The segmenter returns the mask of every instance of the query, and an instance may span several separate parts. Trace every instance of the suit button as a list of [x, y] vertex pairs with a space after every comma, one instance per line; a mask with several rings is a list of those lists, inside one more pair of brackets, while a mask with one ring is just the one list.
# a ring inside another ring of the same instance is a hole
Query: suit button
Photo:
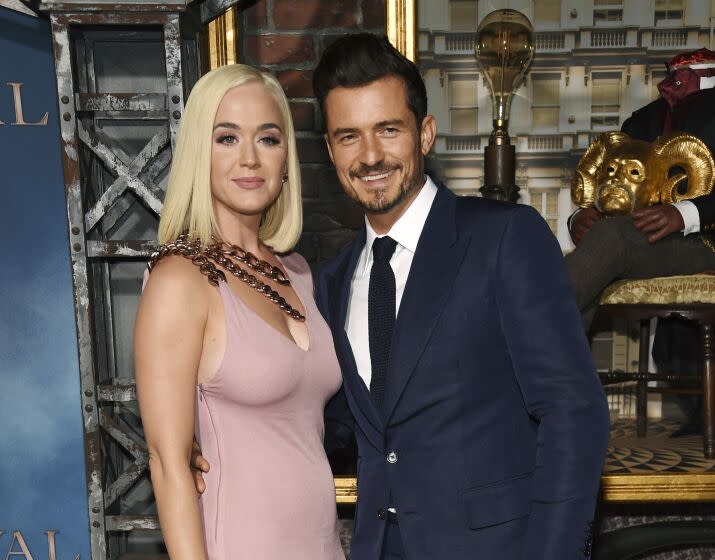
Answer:
[[385, 520], [386, 518], [386, 511], [384, 508], [380, 508], [377, 513], [379, 519], [381, 520]]
[[398, 454], [394, 451], [392, 451], [388, 453], [387, 458], [386, 458], [388, 463], [392, 464], [396, 463], [398, 459]]

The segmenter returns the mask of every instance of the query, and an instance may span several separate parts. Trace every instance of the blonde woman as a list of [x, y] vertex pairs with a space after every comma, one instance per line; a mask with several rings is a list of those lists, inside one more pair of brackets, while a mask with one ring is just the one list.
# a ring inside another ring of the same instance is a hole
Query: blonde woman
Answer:
[[[151, 474], [164, 538], [171, 560], [268, 560], [277, 559], [343, 560], [339, 543], [333, 479], [323, 448], [323, 410], [326, 402], [340, 387], [341, 377], [330, 334], [314, 303], [311, 275], [305, 260], [291, 251], [299, 236], [302, 224], [299, 164], [288, 103], [276, 79], [246, 65], [231, 65], [209, 72], [195, 85], [184, 112], [159, 229], [160, 249], [152, 260], [138, 312], [135, 333], [136, 379], [142, 418], [149, 450]], [[195, 436], [210, 464], [204, 495], [198, 498], [188, 463]]]

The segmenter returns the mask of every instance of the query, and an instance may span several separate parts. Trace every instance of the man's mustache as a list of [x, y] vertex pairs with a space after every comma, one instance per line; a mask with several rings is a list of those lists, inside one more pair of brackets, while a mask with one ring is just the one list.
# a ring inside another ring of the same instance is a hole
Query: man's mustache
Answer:
[[363, 177], [372, 174], [378, 174], [387, 173], [392, 171], [401, 169], [403, 166], [396, 164], [391, 164], [380, 163], [370, 166], [362, 164], [357, 168], [350, 170], [349, 174], [352, 179], [359, 177]]

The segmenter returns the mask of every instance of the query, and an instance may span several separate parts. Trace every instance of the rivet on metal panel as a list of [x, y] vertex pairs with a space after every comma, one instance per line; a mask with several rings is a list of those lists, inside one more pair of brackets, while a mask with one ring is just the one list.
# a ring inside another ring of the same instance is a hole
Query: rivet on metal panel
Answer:
[[100, 527], [100, 523], [98, 521], [94, 521], [92, 524], [93, 527], [98, 528]]
[[97, 514], [101, 512], [100, 508], [95, 506], [95, 507], [92, 508], [92, 513]]
[[61, 102], [64, 104], [68, 104], [69, 102], [69, 97], [65, 95], [61, 97]]
[[178, 104], [180, 101], [180, 97], [177, 95], [173, 95], [171, 99], [174, 104]]
[[66, 121], [70, 121], [71, 119], [71, 114], [69, 112], [65, 112], [63, 115], [63, 119]]
[[174, 119], [179, 120], [181, 117], [181, 112], [177, 110], [173, 112], [172, 115]]
[[75, 226], [71, 228], [71, 231], [73, 235], [79, 235], [80, 231], [79, 227]]
[[93, 395], [93, 391], [91, 390], [86, 390], [84, 394], [85, 394], [86, 397], [92, 397]]
[[85, 409], [88, 412], [92, 412], [93, 410], [93, 406], [91, 405], [87, 405], [86, 404]]
[[82, 248], [80, 244], [79, 243], [75, 243], [74, 245], [73, 243], [73, 250], [77, 252], [81, 251]]

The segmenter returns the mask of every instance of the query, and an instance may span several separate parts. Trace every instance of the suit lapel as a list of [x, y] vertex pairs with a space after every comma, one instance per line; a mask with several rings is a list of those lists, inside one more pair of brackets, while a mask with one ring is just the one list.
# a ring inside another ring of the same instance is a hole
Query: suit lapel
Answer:
[[352, 348], [345, 329], [352, 278], [361, 252], [364, 246], [366, 236], [364, 228], [360, 235], [353, 243], [352, 249], [329, 280], [329, 302], [330, 324], [336, 350], [343, 372], [343, 378], [350, 392], [363, 414], [378, 432], [382, 432], [384, 428], [382, 418], [375, 405], [364, 382], [358, 372]]
[[396, 321], [389, 361], [384, 407], [385, 419], [389, 420], [425, 349], [443, 309], [469, 242], [468, 238], [458, 239], [455, 220], [456, 196], [444, 186], [440, 186], [417, 246]]

